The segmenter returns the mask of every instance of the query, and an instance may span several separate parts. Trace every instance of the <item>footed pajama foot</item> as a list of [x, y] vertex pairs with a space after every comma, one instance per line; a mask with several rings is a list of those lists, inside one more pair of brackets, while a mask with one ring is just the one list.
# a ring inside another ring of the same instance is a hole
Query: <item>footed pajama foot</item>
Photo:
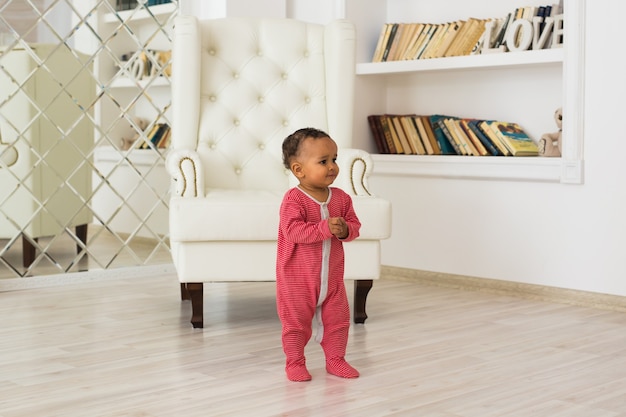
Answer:
[[288, 363], [285, 369], [287, 377], [290, 381], [299, 382], [310, 381], [312, 378], [306, 367], [304, 360], [300, 360], [293, 363]]
[[333, 375], [344, 378], [356, 378], [360, 375], [358, 371], [346, 362], [344, 358], [334, 358], [326, 361], [326, 368], [327, 372]]

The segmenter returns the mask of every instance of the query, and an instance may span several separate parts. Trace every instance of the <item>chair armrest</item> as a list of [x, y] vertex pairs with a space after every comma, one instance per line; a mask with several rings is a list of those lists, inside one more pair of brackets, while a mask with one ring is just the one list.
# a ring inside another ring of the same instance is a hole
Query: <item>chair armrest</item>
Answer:
[[16, 163], [18, 159], [18, 153], [16, 149], [13, 145], [4, 143], [0, 143], [0, 168], [9, 167]]
[[337, 179], [336, 184], [349, 194], [355, 196], [371, 195], [368, 189], [368, 179], [372, 172], [374, 164], [370, 154], [364, 150], [349, 148], [341, 148], [338, 152], [338, 157], [337, 162], [340, 169], [340, 173]]
[[166, 163], [167, 171], [175, 182], [175, 195], [183, 197], [204, 197], [204, 179], [202, 163], [197, 153], [194, 151], [186, 149], [172, 149], [167, 157]]

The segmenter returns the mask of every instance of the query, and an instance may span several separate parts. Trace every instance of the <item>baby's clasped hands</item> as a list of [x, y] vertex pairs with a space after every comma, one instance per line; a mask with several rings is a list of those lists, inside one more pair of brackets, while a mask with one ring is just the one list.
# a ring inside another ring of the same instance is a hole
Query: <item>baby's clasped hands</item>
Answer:
[[329, 218], [328, 223], [331, 233], [340, 239], [345, 239], [348, 235], [348, 228], [345, 219], [341, 217], [332, 217], [334, 218]]

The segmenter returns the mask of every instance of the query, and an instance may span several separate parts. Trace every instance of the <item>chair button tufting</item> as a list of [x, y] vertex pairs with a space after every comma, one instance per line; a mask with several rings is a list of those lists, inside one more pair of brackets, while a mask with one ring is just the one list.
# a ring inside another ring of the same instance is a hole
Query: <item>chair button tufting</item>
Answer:
[[236, 168], [238, 169], [235, 169], [235, 173], [238, 175], [242, 174], [241, 173], [241, 169], [240, 168]]
[[235, 72], [233, 72], [233, 77], [234, 79], [238, 79], [239, 77], [239, 73]]
[[234, 118], [233, 123], [235, 126], [239, 126], [240, 125], [240, 121], [239, 119], [235, 119]]
[[209, 55], [210, 55], [214, 56], [216, 53], [217, 52], [213, 49], [209, 49], [208, 51]]
[[285, 127], [287, 127], [289, 124], [288, 120], [283, 120], [282, 125]]
[[216, 149], [216, 147], [215, 143], [210, 143], [209, 148], [212, 150]]
[[216, 96], [212, 95], [210, 96], [209, 97], [209, 101], [214, 102], [216, 101]]
[[287, 73], [283, 73], [282, 72], [281, 77], [283, 80], [287, 80], [288, 79], [288, 75]]
[[311, 102], [311, 98], [309, 97], [305, 97], [305, 103], [309, 104]]
[[260, 150], [264, 150], [265, 148], [265, 144], [263, 143], [259, 143], [258, 147]]
[[257, 56], [261, 57], [262, 55], [263, 57], [263, 52], [260, 50], [257, 51]]
[[310, 55], [308, 50], [306, 51], [304, 51], [304, 57], [309, 57], [309, 55]]
[[258, 102], [261, 103], [263, 103], [265, 100], [263, 96], [259, 96], [258, 98]]

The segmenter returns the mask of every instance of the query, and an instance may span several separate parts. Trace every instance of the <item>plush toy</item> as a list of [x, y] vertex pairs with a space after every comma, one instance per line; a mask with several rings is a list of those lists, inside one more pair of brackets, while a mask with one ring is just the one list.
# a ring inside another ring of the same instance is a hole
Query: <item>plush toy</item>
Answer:
[[[136, 130], [132, 123], [126, 121], [127, 126], [124, 127], [124, 130], [121, 135], [121, 141], [120, 146], [123, 150], [127, 150], [131, 148], [136, 140], [139, 138], [141, 132]], [[140, 118], [136, 117], [132, 119], [134, 123], [142, 132], [146, 128], [148, 124], [147, 120]]]
[[554, 117], [558, 128], [557, 132], [543, 134], [539, 143], [539, 155], [546, 157], [557, 157], [561, 156], [562, 142], [562, 108], [558, 108], [555, 112]]

